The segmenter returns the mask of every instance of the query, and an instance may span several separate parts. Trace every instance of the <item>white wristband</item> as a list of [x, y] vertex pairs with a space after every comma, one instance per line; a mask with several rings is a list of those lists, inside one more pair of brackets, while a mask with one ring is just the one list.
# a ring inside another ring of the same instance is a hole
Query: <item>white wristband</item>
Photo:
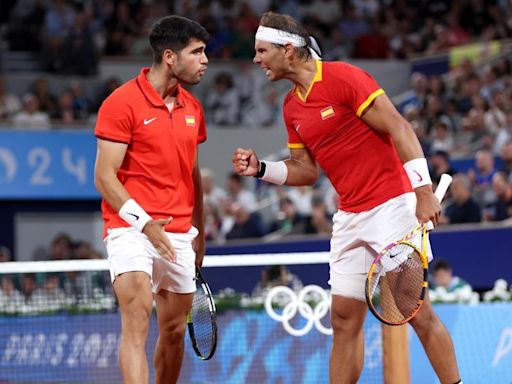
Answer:
[[283, 185], [286, 181], [288, 174], [288, 169], [284, 161], [280, 161], [276, 162], [272, 161], [265, 161], [265, 172], [261, 178], [262, 180], [279, 185]]
[[148, 215], [140, 205], [133, 199], [128, 199], [123, 205], [120, 209], [118, 215], [125, 221], [140, 232], [141, 232], [148, 221], [152, 220], [152, 217]]
[[412, 185], [413, 189], [426, 185], [430, 185], [432, 183], [428, 168], [427, 161], [425, 158], [417, 158], [407, 162], [403, 166]]

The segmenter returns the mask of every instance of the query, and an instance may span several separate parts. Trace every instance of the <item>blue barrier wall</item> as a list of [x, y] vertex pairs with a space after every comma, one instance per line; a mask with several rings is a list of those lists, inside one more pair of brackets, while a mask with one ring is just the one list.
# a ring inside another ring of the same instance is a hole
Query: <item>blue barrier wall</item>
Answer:
[[[48, 383], [52, 382], [108, 384], [120, 382], [117, 364], [117, 348], [119, 341], [119, 318], [117, 314], [66, 316], [65, 315], [0, 318], [0, 381], [32, 383]], [[331, 337], [322, 334], [314, 326], [306, 335], [299, 337], [292, 336], [284, 330], [282, 324], [273, 320], [263, 311], [230, 311], [219, 316], [219, 342], [216, 354], [211, 361], [201, 361], [195, 357], [187, 337], [184, 365], [180, 383], [240, 384], [245, 383], [273, 383], [294, 384], [327, 383], [328, 361]], [[436, 305], [435, 309], [452, 335], [464, 384], [510, 384], [512, 380], [512, 303], [497, 303], [474, 306], [458, 305]], [[365, 368], [359, 384], [382, 384], [382, 360], [380, 324], [369, 314], [365, 327]], [[433, 384], [438, 382], [416, 337], [410, 328], [410, 353], [412, 384]], [[150, 357], [157, 338], [156, 324], [153, 317], [147, 349]]]
[[[41, 317], [0, 318], [0, 382], [53, 383], [58, 382], [108, 384], [121, 382], [117, 360], [117, 350], [120, 339], [120, 320], [117, 314], [68, 316], [64, 315]], [[315, 327], [302, 337], [292, 336], [285, 331], [281, 323], [274, 321], [263, 311], [230, 311], [218, 317], [219, 341], [214, 359], [204, 362], [195, 356], [187, 336], [185, 356], [180, 383], [238, 384], [251, 383], [274, 383], [307, 384], [328, 382], [328, 357], [331, 345], [331, 337], [320, 333]], [[361, 378], [360, 384], [379, 383], [382, 377], [382, 359], [380, 325], [373, 317], [369, 317], [364, 329], [367, 335], [365, 357], [366, 367]], [[157, 325], [153, 316], [147, 346], [148, 359], [151, 363], [157, 336]], [[304, 324], [293, 324], [298, 328]]]

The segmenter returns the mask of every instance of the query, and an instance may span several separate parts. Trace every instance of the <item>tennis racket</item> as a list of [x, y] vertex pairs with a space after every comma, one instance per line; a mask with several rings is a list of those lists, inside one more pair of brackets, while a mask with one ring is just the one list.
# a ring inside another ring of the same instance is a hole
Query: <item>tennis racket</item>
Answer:
[[[403, 238], [388, 245], [376, 256], [368, 272], [365, 291], [367, 303], [372, 313], [382, 322], [389, 325], [401, 325], [411, 320], [417, 313], [421, 307], [428, 287], [428, 260], [426, 255], [429, 231], [433, 229], [432, 222], [420, 224]], [[452, 180], [451, 176], [443, 173], [435, 193], [437, 199], [441, 202]]]
[[187, 323], [189, 334], [193, 348], [197, 356], [203, 360], [208, 360], [213, 357], [216, 349], [217, 341], [217, 334], [216, 311], [215, 305], [212, 294], [208, 285], [202, 275], [199, 268], [196, 268], [196, 288], [191, 309], [187, 318]]

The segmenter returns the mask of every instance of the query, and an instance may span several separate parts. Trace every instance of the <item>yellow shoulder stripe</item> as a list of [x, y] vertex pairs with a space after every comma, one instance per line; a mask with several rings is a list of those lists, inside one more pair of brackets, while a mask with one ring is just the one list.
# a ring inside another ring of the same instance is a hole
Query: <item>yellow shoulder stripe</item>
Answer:
[[358, 108], [356, 113], [359, 118], [369, 105], [373, 102], [376, 97], [380, 95], [385, 93], [383, 89], [379, 89], [370, 94], [369, 96]]
[[288, 143], [288, 148], [294, 149], [303, 148], [305, 147], [303, 143]]

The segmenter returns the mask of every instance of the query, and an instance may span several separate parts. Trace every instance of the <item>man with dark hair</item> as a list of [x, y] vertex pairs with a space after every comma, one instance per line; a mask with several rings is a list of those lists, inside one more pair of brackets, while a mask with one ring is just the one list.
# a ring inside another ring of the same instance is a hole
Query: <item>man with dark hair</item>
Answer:
[[465, 287], [469, 284], [461, 278], [453, 275], [453, 271], [450, 263], [446, 260], [442, 259], [438, 259], [434, 264], [432, 271], [432, 280], [430, 288], [434, 290], [439, 287], [443, 287], [448, 292], [453, 292]]
[[[363, 325], [367, 310], [365, 299], [365, 284], [367, 272], [375, 255], [391, 242], [403, 237], [420, 222], [438, 221], [441, 207], [432, 190], [430, 174], [419, 142], [410, 124], [400, 115], [384, 92], [371, 75], [347, 63], [315, 60], [319, 53], [305, 28], [290, 16], [266, 12], [261, 19], [256, 36], [254, 62], [264, 69], [270, 82], [288, 78], [295, 86], [285, 98], [283, 112], [288, 135], [289, 159], [284, 161], [259, 161], [254, 149], [237, 148], [232, 158], [234, 170], [241, 175], [254, 176], [275, 184], [294, 186], [314, 184], [318, 176], [317, 162], [331, 181], [339, 196], [339, 209], [333, 218], [330, 265], [330, 281], [332, 296], [331, 316], [333, 331], [333, 344], [330, 363], [330, 382], [334, 384], [354, 383], [358, 381], [364, 362], [364, 346]], [[427, 294], [421, 310], [411, 322], [441, 382], [451, 384], [460, 382], [453, 344], [447, 330], [434, 312]]]
[[200, 24], [182, 17], [168, 16], [159, 20], [154, 26], [149, 38], [153, 53], [153, 67], [142, 69], [139, 75], [118, 88], [104, 101], [99, 111], [95, 133], [98, 140], [95, 173], [95, 185], [103, 197], [102, 210], [105, 226], [104, 233], [112, 281], [121, 311], [122, 331], [119, 355], [121, 372], [125, 383], [142, 384], [149, 382], [149, 373], [145, 349], [154, 297], [160, 333], [154, 357], [156, 384], [177, 383], [183, 358], [186, 317], [191, 307], [195, 285], [195, 266], [201, 266], [204, 255], [203, 195], [197, 157], [197, 145], [207, 139], [202, 105], [180, 84], [198, 84], [209, 63], [204, 51], [209, 35]]

